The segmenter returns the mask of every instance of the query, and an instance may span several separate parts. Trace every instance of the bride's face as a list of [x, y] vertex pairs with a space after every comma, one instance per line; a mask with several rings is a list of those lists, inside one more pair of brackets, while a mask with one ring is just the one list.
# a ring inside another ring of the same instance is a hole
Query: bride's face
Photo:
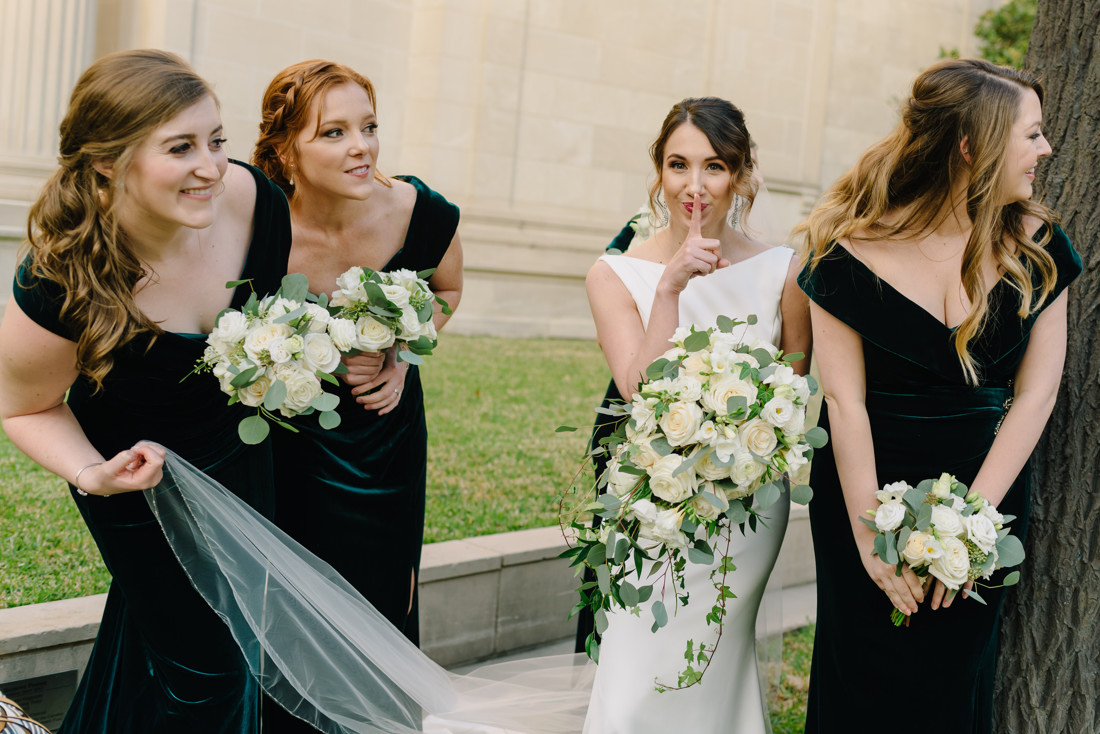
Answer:
[[356, 84], [344, 83], [333, 87], [315, 101], [308, 118], [320, 121], [316, 126], [312, 124], [301, 131], [296, 142], [297, 154], [296, 159], [295, 184], [298, 189], [308, 188], [318, 194], [362, 200], [369, 198], [373, 189], [376, 162], [379, 150], [375, 112], [365, 91]]
[[732, 203], [733, 193], [731, 186], [733, 176], [727, 165], [720, 159], [703, 132], [691, 123], [684, 123], [675, 129], [669, 137], [665, 147], [662, 165], [661, 184], [672, 222], [679, 222], [686, 227], [691, 220], [694, 195], [699, 194], [702, 207], [702, 228], [706, 230], [722, 223]]

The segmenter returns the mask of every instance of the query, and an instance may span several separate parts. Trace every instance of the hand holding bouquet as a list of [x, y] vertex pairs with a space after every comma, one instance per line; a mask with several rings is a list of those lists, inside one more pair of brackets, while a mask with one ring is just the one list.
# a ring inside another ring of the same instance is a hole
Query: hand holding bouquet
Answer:
[[[564, 553], [576, 567], [593, 567], [597, 581], [580, 585], [581, 600], [576, 609], [593, 609], [597, 633], [605, 631], [610, 608], [634, 609], [651, 600], [656, 582], [661, 585], [660, 597], [649, 605], [655, 632], [667, 623], [666, 586], [671, 586], [673, 604], [686, 604], [689, 596], [682, 579], [686, 562], [714, 564], [716, 552], [711, 543], [726, 537], [733, 526], [755, 530], [760, 512], [779, 500], [788, 476], [809, 462], [813, 448], [823, 446], [827, 437], [821, 428], [805, 429], [805, 406], [817, 383], [795, 373], [789, 363], [802, 355], [784, 355], [770, 343], [745, 343], [733, 330], [756, 321], [751, 315], [746, 323], [719, 316], [717, 329], [679, 328], [673, 337], [674, 347], [647, 368], [646, 379], [630, 404], [609, 410], [623, 420], [603, 448], [611, 457], [604, 475], [598, 478], [598, 489], [608, 489], [585, 508], [604, 519], [598, 533], [576, 520], [577, 545]], [[720, 639], [726, 600], [734, 597], [724, 578], [735, 569], [728, 553], [719, 548], [720, 561], [711, 575], [718, 596], [706, 619], [717, 626]], [[660, 688], [686, 687], [700, 681], [715, 647], [687, 641], [687, 666], [675, 687], [658, 684]], [[807, 503], [813, 492], [802, 484], [790, 492], [796, 502]], [[591, 658], [599, 659], [594, 635], [585, 644]], [[653, 562], [642, 580], [645, 561]]]
[[[1002, 515], [979, 493], [972, 491], [950, 474], [944, 473], [937, 479], [924, 479], [915, 488], [903, 481], [889, 484], [875, 494], [880, 506], [859, 519], [876, 532], [873, 553], [887, 563], [895, 565], [898, 577], [906, 564], [923, 580], [933, 577], [943, 583], [951, 595], [968, 582], [990, 578], [994, 570], [1016, 566], [1024, 560], [1023, 546], [1006, 526], [1015, 517]], [[890, 616], [895, 625], [908, 624], [908, 616], [895, 608]], [[1019, 571], [1006, 575], [1000, 586], [1011, 586], [1019, 581]], [[968, 589], [966, 595], [981, 603], [986, 603], [976, 591]]]

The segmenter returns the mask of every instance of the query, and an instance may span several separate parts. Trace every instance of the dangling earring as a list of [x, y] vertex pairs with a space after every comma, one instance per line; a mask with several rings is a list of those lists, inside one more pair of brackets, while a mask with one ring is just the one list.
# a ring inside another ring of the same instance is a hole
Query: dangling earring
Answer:
[[293, 187], [294, 183], [293, 177], [294, 165], [290, 164], [287, 169], [289, 169], [287, 177], [289, 185]]
[[665, 201], [662, 189], [658, 191], [655, 201], [657, 209], [653, 214], [656, 225], [663, 227], [668, 226], [670, 219], [670, 215], [669, 210]]
[[731, 207], [727, 213], [727, 221], [730, 227], [734, 229], [738, 228], [740, 221], [740, 215], [743, 205], [744, 200], [740, 196], [735, 194], [733, 198], [733, 202]]

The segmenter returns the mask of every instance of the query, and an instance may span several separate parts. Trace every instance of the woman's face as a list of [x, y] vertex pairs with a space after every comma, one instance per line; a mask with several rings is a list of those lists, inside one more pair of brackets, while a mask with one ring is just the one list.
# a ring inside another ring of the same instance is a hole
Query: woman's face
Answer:
[[691, 220], [694, 195], [699, 194], [702, 208], [701, 217], [703, 230], [710, 225], [723, 222], [732, 202], [732, 173], [724, 162], [719, 158], [702, 131], [689, 122], [684, 122], [672, 132], [665, 146], [661, 177], [661, 184], [666, 202], [669, 208], [671, 221], [679, 221], [686, 227]]
[[227, 169], [228, 163], [219, 111], [213, 97], [206, 96], [153, 131], [137, 148], [125, 175], [123, 196], [120, 205], [120, 216], [125, 226], [162, 229], [167, 225], [179, 225], [198, 229], [210, 226], [213, 221], [215, 188]]
[[1026, 200], [1032, 197], [1036, 165], [1040, 158], [1050, 155], [1052, 150], [1041, 129], [1042, 113], [1041, 103], [1034, 90], [1027, 88], [1022, 92], [1018, 114], [1010, 132], [1006, 148], [1002, 186], [1005, 204]]
[[292, 178], [298, 190], [308, 189], [315, 193], [361, 200], [367, 199], [372, 191], [379, 147], [376, 116], [365, 90], [356, 84], [345, 83], [333, 87], [315, 101], [309, 115], [310, 120], [316, 121], [320, 110], [320, 124], [315, 127], [313, 123], [299, 134], [296, 142], [297, 159]]

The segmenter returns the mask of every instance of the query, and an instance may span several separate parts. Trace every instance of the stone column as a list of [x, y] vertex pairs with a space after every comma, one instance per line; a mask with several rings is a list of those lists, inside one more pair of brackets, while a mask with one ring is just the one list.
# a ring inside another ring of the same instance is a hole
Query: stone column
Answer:
[[[79, 75], [90, 62], [94, 41], [96, 0], [0, 0], [0, 199], [26, 200], [31, 198], [55, 166], [59, 124], [66, 108], [69, 95]], [[10, 225], [5, 217], [0, 219], [0, 227]]]

